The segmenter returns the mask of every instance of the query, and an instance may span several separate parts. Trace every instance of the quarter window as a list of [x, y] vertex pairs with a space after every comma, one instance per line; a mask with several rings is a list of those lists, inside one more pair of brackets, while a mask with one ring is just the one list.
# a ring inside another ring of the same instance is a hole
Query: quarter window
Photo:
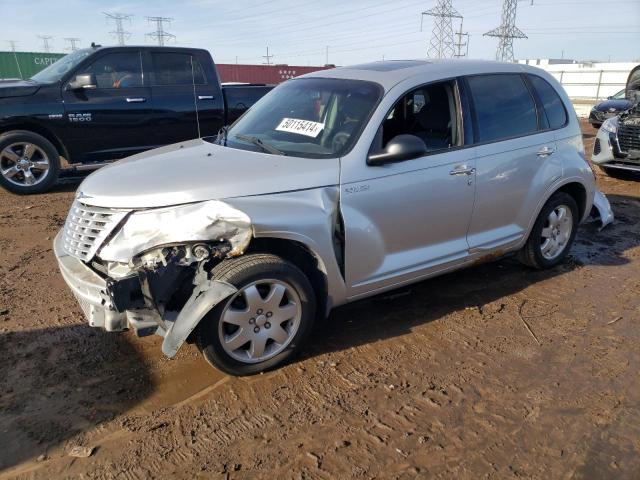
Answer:
[[534, 75], [529, 75], [529, 78], [543, 106], [548, 122], [550, 128], [554, 129], [559, 128], [565, 125], [567, 121], [567, 115], [561, 99], [553, 87], [541, 77]]
[[95, 74], [98, 89], [112, 89], [138, 87], [142, 87], [142, 72], [141, 61], [139, 52], [123, 52], [121, 53], [113, 53], [107, 54], [101, 57], [85, 69], [83, 73], [91, 73]]
[[191, 85], [194, 84], [205, 84], [204, 72], [200, 63], [196, 58], [189, 54], [179, 53], [152, 53], [152, 61], [155, 78], [154, 85], [165, 86]]
[[487, 142], [534, 133], [538, 128], [535, 102], [523, 80], [519, 74], [495, 74], [493, 75], [481, 75], [469, 77], [468, 82], [473, 101], [477, 126], [477, 142]]

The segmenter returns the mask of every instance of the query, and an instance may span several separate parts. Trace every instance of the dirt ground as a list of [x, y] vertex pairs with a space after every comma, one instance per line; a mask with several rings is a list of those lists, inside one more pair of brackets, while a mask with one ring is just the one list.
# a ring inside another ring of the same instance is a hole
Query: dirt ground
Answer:
[[[448, 478], [640, 478], [640, 179], [618, 180], [599, 175], [598, 185], [610, 198], [617, 222], [600, 233], [594, 225], [582, 226], [568, 262], [546, 273], [527, 269], [510, 258], [429, 280], [404, 290], [337, 309], [317, 331], [302, 358], [274, 372], [249, 378], [230, 378], [208, 367], [193, 345], [186, 345], [173, 361], [162, 357], [159, 337], [135, 338], [131, 333], [111, 334], [90, 328], [58, 272], [50, 243], [62, 225], [78, 184], [64, 185], [47, 194], [23, 198], [0, 191], [0, 478], [223, 478], [227, 479]], [[94, 448], [90, 458], [78, 458], [68, 455], [73, 446]], [[587, 152], [596, 131], [585, 125]]]

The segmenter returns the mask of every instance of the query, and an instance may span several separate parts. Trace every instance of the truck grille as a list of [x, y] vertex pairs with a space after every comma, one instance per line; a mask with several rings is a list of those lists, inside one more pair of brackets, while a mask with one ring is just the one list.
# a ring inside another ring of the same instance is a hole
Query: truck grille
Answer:
[[64, 250], [70, 255], [84, 261], [90, 261], [107, 237], [127, 214], [129, 210], [120, 210], [91, 206], [75, 200], [70, 210], [64, 228]]
[[618, 139], [621, 151], [627, 153], [632, 150], [640, 150], [640, 125], [635, 125], [620, 123], [618, 127]]

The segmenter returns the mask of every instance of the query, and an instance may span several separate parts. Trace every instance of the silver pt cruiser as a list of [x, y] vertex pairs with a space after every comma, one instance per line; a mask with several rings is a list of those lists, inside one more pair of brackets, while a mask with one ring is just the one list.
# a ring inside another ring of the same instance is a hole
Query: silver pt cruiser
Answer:
[[325, 317], [334, 307], [513, 251], [529, 267], [550, 268], [563, 261], [571, 246], [579, 224], [593, 212], [606, 224], [613, 218], [606, 198], [596, 190], [593, 174], [585, 158], [578, 122], [565, 92], [545, 71], [524, 65], [474, 61], [392, 61], [321, 71], [285, 82], [263, 98], [232, 126], [210, 139], [197, 139], [124, 159], [89, 176], [80, 187], [64, 227], [55, 240], [55, 251], [63, 277], [77, 298], [90, 325], [112, 331], [131, 329], [138, 335], [161, 334], [163, 352], [171, 358], [187, 339], [195, 341], [207, 360], [222, 371], [238, 375], [251, 374], [278, 366], [302, 349], [316, 319]]

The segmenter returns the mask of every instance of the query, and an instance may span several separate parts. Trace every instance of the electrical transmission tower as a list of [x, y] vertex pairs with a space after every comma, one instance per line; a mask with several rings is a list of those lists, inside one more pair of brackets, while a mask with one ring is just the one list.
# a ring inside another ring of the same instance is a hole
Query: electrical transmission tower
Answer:
[[498, 37], [499, 41], [496, 53], [496, 60], [500, 61], [513, 62], [515, 59], [513, 49], [513, 39], [518, 38], [528, 38], [523, 32], [515, 26], [517, 4], [518, 0], [504, 0], [502, 8], [501, 26], [486, 33], [482, 36]]
[[50, 53], [51, 50], [49, 42], [53, 37], [48, 35], [38, 35], [38, 39], [39, 37], [43, 42], [43, 48], [46, 53]]
[[[469, 38], [469, 32], [463, 33], [463, 22], [461, 21], [459, 30], [456, 34], [457, 38], [457, 42], [454, 44], [458, 52], [453, 57], [460, 58], [468, 56]], [[462, 47], [466, 47], [464, 54], [462, 51]], [[465, 37], [465, 42], [462, 41], [462, 37]]]
[[15, 53], [16, 51], [16, 49], [17, 41], [13, 40], [7, 40], [6, 42], [8, 43], [11, 50], [11, 51]]
[[[269, 48], [267, 45], [266, 50], [266, 54], [265, 56], [261, 56], [267, 60], [262, 64], [271, 65], [271, 58], [275, 55], [271, 54], [270, 56], [269, 52]], [[327, 49], [327, 56], [328, 54], [328, 47]]]
[[78, 50], [78, 45], [77, 47], [78, 42], [82, 39], [79, 38], [73, 37], [68, 37], [64, 38], [64, 40], [69, 42], [70, 44], [67, 50], [74, 51]]
[[123, 22], [126, 20], [131, 22], [132, 15], [126, 14], [116, 13], [112, 13], [102, 12], [106, 17], [115, 21], [116, 26], [116, 30], [108, 33], [115, 35], [118, 41], [118, 45], [122, 46], [125, 45], [125, 39], [127, 39], [131, 36], [130, 32], [124, 30]]
[[169, 33], [164, 30], [164, 22], [170, 23], [173, 18], [163, 17], [147, 17], [148, 22], [156, 24], [156, 30], [146, 35], [155, 39], [160, 47], [165, 45], [165, 39], [176, 39], [175, 35]]
[[453, 57], [455, 53], [454, 46], [454, 35], [452, 23], [452, 19], [457, 18], [463, 18], [452, 5], [452, 0], [438, 0], [436, 6], [422, 13], [421, 23], [425, 15], [434, 17], [434, 25], [427, 53], [427, 58], [449, 58]]

